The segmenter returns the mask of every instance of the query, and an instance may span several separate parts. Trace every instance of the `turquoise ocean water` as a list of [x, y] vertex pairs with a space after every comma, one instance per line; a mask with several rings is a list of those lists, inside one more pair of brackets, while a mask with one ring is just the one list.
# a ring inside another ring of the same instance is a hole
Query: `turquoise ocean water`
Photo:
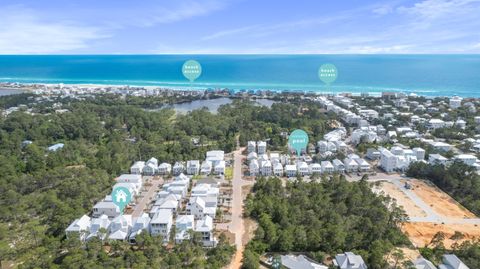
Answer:
[[[384, 91], [399, 91], [430, 96], [450, 96], [454, 95], [480, 97], [480, 55], [108, 55], [90, 55], [12, 56], [0, 56], [0, 82], [38, 83], [95, 84], [152, 86], [180, 87], [225, 88], [238, 90], [245, 89], [261, 89], [324, 92], [361, 92], [378, 93]], [[199, 61], [203, 70], [201, 77], [191, 84], [181, 74], [182, 63], [190, 58]], [[337, 81], [330, 86], [325, 85], [317, 78], [318, 67], [325, 63], [331, 63], [337, 66], [339, 74]]]

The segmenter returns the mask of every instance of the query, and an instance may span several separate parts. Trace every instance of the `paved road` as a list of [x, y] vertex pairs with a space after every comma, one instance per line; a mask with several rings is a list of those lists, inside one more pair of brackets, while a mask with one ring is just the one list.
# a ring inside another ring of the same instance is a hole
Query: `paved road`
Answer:
[[392, 183], [397, 186], [398, 190], [399, 189], [410, 199], [421, 209], [425, 212], [427, 216], [425, 217], [413, 217], [409, 219], [412, 221], [420, 222], [418, 221], [427, 222], [442, 222], [443, 218], [436, 213], [436, 212], [411, 190], [405, 188], [400, 179], [396, 178], [398, 179], [394, 179], [388, 180]]
[[237, 269], [241, 267], [241, 261], [243, 256], [244, 246], [242, 240], [245, 230], [243, 218], [243, 206], [242, 187], [251, 183], [242, 179], [242, 161], [243, 157], [241, 153], [245, 148], [240, 148], [234, 152], [234, 166], [232, 184], [233, 184], [232, 207], [232, 217], [231, 221], [228, 225], [228, 230], [234, 234], [235, 234], [235, 238], [236, 252], [234, 256], [230, 265], [225, 268], [232, 269]]
[[141, 216], [144, 211], [152, 199], [158, 191], [158, 186], [164, 183], [162, 178], [158, 178], [156, 179], [152, 179], [150, 180], [151, 186], [147, 187], [147, 191], [142, 193], [143, 197], [138, 200], [134, 210], [131, 216], [135, 218]]

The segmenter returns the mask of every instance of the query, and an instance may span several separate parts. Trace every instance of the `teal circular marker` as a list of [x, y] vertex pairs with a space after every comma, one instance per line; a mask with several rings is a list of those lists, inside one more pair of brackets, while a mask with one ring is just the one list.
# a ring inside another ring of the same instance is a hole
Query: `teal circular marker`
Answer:
[[112, 199], [112, 202], [119, 207], [121, 213], [123, 210], [127, 204], [131, 201], [131, 194], [129, 190], [127, 188], [123, 187], [118, 187], [114, 188], [111, 195]]
[[189, 60], [185, 62], [182, 67], [182, 72], [185, 77], [192, 82], [197, 79], [201, 75], [202, 71], [202, 67], [201, 67], [200, 63], [194, 60]]
[[309, 141], [308, 134], [304, 131], [299, 129], [295, 129], [290, 135], [289, 138], [288, 143], [290, 147], [296, 150], [298, 156], [299, 155], [300, 155], [302, 150], [306, 149], [307, 146]]
[[318, 75], [320, 79], [321, 80], [326, 84], [330, 84], [334, 82], [337, 79], [338, 75], [338, 71], [335, 65], [328, 63], [326, 64], [321, 65], [318, 71]]

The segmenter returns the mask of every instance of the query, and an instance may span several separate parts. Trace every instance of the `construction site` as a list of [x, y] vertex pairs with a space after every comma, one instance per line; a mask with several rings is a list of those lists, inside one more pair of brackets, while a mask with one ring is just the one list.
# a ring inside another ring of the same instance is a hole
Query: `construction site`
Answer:
[[[477, 225], [480, 225], [480, 219], [471, 212], [462, 206], [447, 194], [438, 188], [432, 182], [415, 179], [408, 179], [399, 177], [386, 180], [380, 180], [373, 188], [374, 192], [389, 196], [394, 199], [395, 203], [405, 211], [408, 217], [408, 221], [403, 224], [402, 229], [416, 247], [423, 247], [429, 245], [436, 234], [440, 232], [445, 234], [444, 244], [448, 249], [455, 243], [460, 243], [465, 240], [480, 238], [480, 230]], [[463, 235], [458, 237], [458, 233], [454, 236], [455, 232], [459, 232]]]

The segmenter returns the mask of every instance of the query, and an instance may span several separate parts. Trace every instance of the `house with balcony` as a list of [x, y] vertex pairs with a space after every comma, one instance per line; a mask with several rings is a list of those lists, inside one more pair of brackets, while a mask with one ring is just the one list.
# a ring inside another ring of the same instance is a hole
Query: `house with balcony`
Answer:
[[173, 214], [171, 210], [165, 209], [161, 209], [155, 213], [150, 222], [150, 231], [152, 236], [160, 236], [163, 240], [164, 243], [168, 242], [170, 238], [170, 234], [173, 223]]

